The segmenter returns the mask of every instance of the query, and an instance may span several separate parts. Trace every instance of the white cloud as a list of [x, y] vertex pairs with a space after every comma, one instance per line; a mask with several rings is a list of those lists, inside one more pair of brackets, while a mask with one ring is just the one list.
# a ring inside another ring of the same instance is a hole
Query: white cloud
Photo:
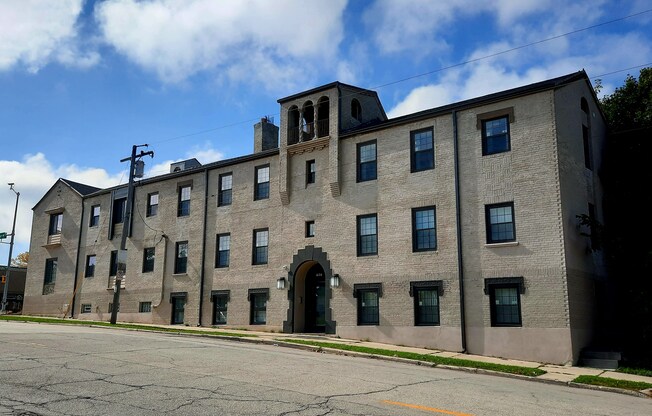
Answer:
[[452, 102], [455, 96], [453, 89], [445, 85], [428, 85], [413, 89], [406, 97], [387, 113], [388, 117], [392, 118], [420, 111], [426, 109], [441, 106]]
[[146, 166], [146, 177], [150, 177], [162, 175], [170, 172], [170, 164], [188, 159], [195, 158], [202, 164], [206, 164], [218, 161], [224, 159], [225, 156], [223, 152], [212, 148], [210, 142], [206, 142], [202, 145], [197, 145], [192, 147], [186, 152], [184, 157], [173, 160], [166, 160], [155, 164], [150, 167]]
[[5, 0], [0, 3], [0, 70], [7, 70], [17, 65], [23, 65], [31, 72], [35, 73], [50, 62], [55, 61], [65, 65], [84, 68], [97, 64], [99, 56], [95, 51], [85, 52], [80, 51], [79, 40], [76, 25], [77, 19], [81, 13], [83, 0], [59, 0], [55, 1], [23, 0]]
[[180, 82], [202, 71], [225, 71], [230, 78], [265, 81], [270, 85], [288, 81], [285, 75], [308, 77], [310, 65], [332, 62], [343, 35], [342, 16], [347, 1], [307, 2], [299, 0], [286, 0], [280, 3], [266, 0], [230, 1], [196, 0], [156, 0], [145, 2], [130, 0], [110, 0], [96, 5], [96, 17], [105, 41], [138, 65], [157, 74], [162, 81], [173, 83]]

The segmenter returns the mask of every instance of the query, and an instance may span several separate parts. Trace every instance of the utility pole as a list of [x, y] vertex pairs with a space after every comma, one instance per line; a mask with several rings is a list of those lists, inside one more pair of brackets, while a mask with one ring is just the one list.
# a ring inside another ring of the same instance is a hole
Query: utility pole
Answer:
[[[154, 151], [145, 152], [141, 150], [140, 154], [136, 154], [137, 148], [142, 147], [148, 147], [147, 143], [142, 145], [133, 145], [130, 157], [122, 159], [121, 162], [130, 161], [128, 189], [125, 214], [123, 224], [120, 248], [118, 252], [118, 264], [114, 292], [113, 304], [110, 322], [112, 324], [116, 324], [120, 301], [120, 293], [122, 280], [126, 273], [126, 264], [127, 258], [126, 241], [129, 233], [132, 213], [132, 209], [134, 194], [134, 177], [143, 177], [143, 164], [139, 159], [147, 155], [154, 157]], [[139, 163], [137, 164], [137, 158]]]
[[10, 275], [12, 254], [14, 241], [16, 221], [20, 192], [17, 192], [13, 187], [15, 183], [8, 183], [11, 189], [16, 195], [16, 201], [15, 210], [12, 229], [10, 243], [9, 254], [7, 264], [6, 276], [5, 281], [3, 292], [2, 301], [0, 309], [0, 314], [5, 314], [6, 310], [8, 290], [10, 279]]

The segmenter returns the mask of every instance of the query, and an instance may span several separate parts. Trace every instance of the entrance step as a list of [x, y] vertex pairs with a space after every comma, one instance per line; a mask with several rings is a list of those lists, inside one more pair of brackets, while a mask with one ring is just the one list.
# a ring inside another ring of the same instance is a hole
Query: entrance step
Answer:
[[619, 362], [622, 358], [621, 353], [616, 351], [589, 349], [585, 349], [581, 351], [579, 362], [578, 364], [581, 366], [604, 369], [617, 369], [619, 366]]

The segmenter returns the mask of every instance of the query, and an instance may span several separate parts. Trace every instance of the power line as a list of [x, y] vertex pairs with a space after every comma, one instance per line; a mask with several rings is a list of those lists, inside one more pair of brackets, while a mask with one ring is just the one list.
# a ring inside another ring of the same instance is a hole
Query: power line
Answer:
[[[365, 89], [376, 90], [389, 86], [430, 75], [472, 63], [488, 59], [529, 47], [547, 42], [607, 25], [639, 16], [652, 12], [652, 9], [648, 9], [625, 16], [567, 32], [543, 39], [518, 46], [483, 56], [471, 59], [454, 64], [389, 82]], [[151, 144], [165, 143], [171, 141], [203, 134], [256, 121], [260, 118], [252, 118], [200, 131], [172, 137], [154, 142]], [[593, 77], [591, 79], [646, 66], [651, 64], [646, 64], [619, 70]], [[271, 114], [275, 116], [281, 116], [279, 112]]]
[[618, 70], [607, 73], [601, 74], [590, 78], [593, 79], [597, 79], [606, 76], [618, 73], [640, 68], [645, 67], [652, 65], [652, 62], [636, 66]]

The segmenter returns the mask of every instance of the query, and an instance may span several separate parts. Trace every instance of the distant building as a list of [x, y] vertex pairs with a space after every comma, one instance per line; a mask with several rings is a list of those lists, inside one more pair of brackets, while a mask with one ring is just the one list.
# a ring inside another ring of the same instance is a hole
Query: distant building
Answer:
[[7, 302], [6, 311], [9, 313], [20, 313], [22, 310], [23, 303], [27, 269], [26, 267], [21, 267], [11, 266], [9, 276], [7, 279], [7, 266], [0, 266], [0, 276], [3, 276], [0, 280], [0, 303], [4, 292], [4, 287], [8, 280], [7, 295]]
[[[203, 165], [194, 160], [174, 163], [169, 174], [137, 181], [132, 221], [129, 225], [127, 273], [120, 301], [119, 321], [251, 328], [289, 332], [324, 332], [351, 338], [562, 364], [576, 362], [581, 349], [591, 343], [597, 323], [598, 294], [607, 278], [602, 255], [576, 217], [582, 213], [602, 221], [602, 188], [599, 175], [607, 128], [588, 78], [585, 71], [388, 120], [376, 92], [336, 82], [280, 99], [280, 129], [266, 117], [254, 126], [254, 154]], [[81, 319], [109, 320], [117, 260], [126, 204], [126, 185], [101, 190], [60, 178], [35, 206], [24, 313], [43, 315], [72, 315]]]

